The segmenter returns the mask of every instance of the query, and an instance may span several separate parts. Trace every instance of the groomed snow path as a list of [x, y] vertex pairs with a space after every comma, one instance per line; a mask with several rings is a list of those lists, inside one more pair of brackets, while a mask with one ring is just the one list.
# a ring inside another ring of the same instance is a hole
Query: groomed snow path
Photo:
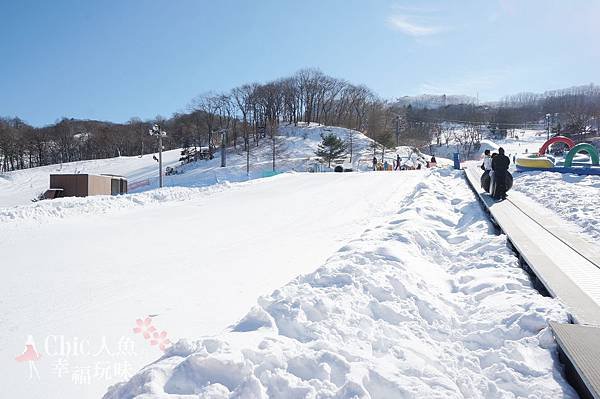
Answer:
[[195, 341], [182, 340], [168, 350], [164, 357], [143, 369], [128, 382], [111, 388], [105, 398], [311, 398], [548, 398], [577, 397], [562, 376], [547, 321], [567, 322], [567, 314], [557, 300], [539, 295], [507, 246], [505, 236], [496, 236], [460, 172], [447, 171], [432, 172], [404, 200], [393, 217], [350, 241], [316, 271], [298, 278], [267, 296], [260, 298], [257, 305], [229, 331], [216, 336]]
[[[270, 178], [199, 188], [174, 187], [116, 197], [68, 198], [0, 209], [0, 293], [0, 361], [2, 397], [25, 398], [99, 398], [109, 386], [126, 379], [163, 353], [132, 331], [137, 318], [155, 315], [153, 325], [166, 332], [172, 342], [184, 337], [195, 338], [219, 333], [242, 318], [259, 296], [268, 294], [303, 273], [313, 272], [343, 245], [372, 225], [386, 220], [398, 210], [404, 199], [425, 176], [425, 172], [406, 173], [284, 174]], [[98, 351], [104, 336], [112, 353], [122, 339], [135, 341], [135, 356], [56, 355], [59, 337], [69, 342], [87, 340], [92, 353]], [[41, 379], [29, 380], [28, 364], [15, 362], [30, 333], [43, 357], [36, 363]], [[121, 364], [128, 363], [128, 376], [97, 375], [96, 366]], [[91, 381], [80, 383], [72, 377], [77, 369], [90, 369]], [[68, 361], [68, 368], [59, 378], [58, 361]], [[43, 342], [51, 335], [48, 354]]]

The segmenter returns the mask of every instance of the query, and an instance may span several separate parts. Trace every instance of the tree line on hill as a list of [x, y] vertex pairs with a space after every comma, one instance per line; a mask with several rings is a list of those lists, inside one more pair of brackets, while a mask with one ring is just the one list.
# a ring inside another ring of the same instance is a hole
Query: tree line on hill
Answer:
[[479, 105], [466, 96], [464, 104], [456, 100], [462, 97], [418, 96], [413, 104], [405, 97], [397, 101], [383, 100], [367, 87], [329, 76], [316, 69], [304, 69], [291, 76], [264, 83], [246, 84], [221, 93], [209, 92], [194, 98], [185, 112], [177, 113], [168, 118], [158, 116], [145, 122], [136, 117], [125, 123], [70, 119], [64, 118], [54, 124], [35, 128], [19, 118], [0, 118], [0, 172], [65, 162], [121, 156], [142, 155], [158, 151], [156, 140], [147, 133], [152, 124], [158, 123], [168, 134], [163, 143], [164, 149], [206, 147], [211, 155], [222, 144], [247, 153], [269, 139], [275, 161], [277, 128], [281, 124], [315, 123], [345, 127], [363, 132], [385, 148], [399, 144], [419, 147], [427, 145], [433, 140], [443, 141], [445, 121], [460, 123], [468, 127], [464, 137], [458, 139], [476, 141], [481, 139], [481, 126], [485, 125], [501, 134], [516, 126], [528, 123], [539, 123], [546, 114], [560, 115], [560, 129], [581, 132], [589, 129], [591, 120], [600, 116], [600, 89], [593, 85], [536, 95], [527, 93], [509, 97], [496, 104]]
[[600, 86], [590, 85], [573, 87], [566, 89], [549, 91], [540, 94], [534, 93], [521, 93], [506, 97], [496, 103], [478, 105], [474, 103], [453, 104], [442, 107], [428, 108], [417, 108], [412, 110], [412, 120], [434, 122], [455, 122], [473, 126], [485, 126], [500, 136], [506, 136], [510, 131], [520, 128], [532, 127], [543, 129], [550, 128], [551, 132], [574, 136], [598, 131], [600, 119]]
[[199, 147], [207, 147], [211, 154], [224, 138], [226, 145], [249, 151], [260, 144], [263, 139], [273, 139], [276, 135], [278, 124], [285, 123], [311, 122], [345, 127], [366, 132], [372, 137], [377, 138], [383, 129], [390, 125], [389, 121], [380, 119], [390, 116], [385, 113], [386, 103], [377, 97], [369, 88], [328, 76], [315, 69], [304, 69], [291, 76], [262, 84], [255, 83], [243, 85], [224, 93], [205, 93], [193, 99], [186, 112], [177, 113], [168, 118], [158, 117], [145, 121], [135, 118], [125, 123], [70, 119], [64, 118], [54, 124], [40, 128], [32, 127], [19, 118], [0, 118], [0, 172], [63, 162], [119, 156], [139, 155], [156, 152], [157, 148], [156, 140], [147, 134], [152, 124], [159, 123], [168, 134], [163, 143], [164, 149]]

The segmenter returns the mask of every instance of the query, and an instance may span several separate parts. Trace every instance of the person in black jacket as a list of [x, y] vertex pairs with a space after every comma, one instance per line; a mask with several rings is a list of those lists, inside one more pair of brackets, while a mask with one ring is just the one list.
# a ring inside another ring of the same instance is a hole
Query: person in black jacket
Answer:
[[506, 194], [507, 190], [506, 182], [510, 160], [505, 154], [504, 150], [501, 146], [498, 150], [498, 155], [495, 157], [493, 157], [492, 164], [492, 169], [494, 172], [494, 182], [495, 188], [492, 193], [493, 197], [497, 199], [502, 199], [506, 198]]

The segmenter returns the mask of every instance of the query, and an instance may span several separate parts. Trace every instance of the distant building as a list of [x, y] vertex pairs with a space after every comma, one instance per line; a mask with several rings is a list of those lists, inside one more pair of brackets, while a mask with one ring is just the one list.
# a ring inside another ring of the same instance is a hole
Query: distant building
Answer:
[[50, 177], [50, 188], [44, 195], [45, 199], [64, 197], [84, 197], [94, 195], [117, 195], [127, 193], [127, 180], [125, 177], [113, 175], [67, 174], [52, 174]]

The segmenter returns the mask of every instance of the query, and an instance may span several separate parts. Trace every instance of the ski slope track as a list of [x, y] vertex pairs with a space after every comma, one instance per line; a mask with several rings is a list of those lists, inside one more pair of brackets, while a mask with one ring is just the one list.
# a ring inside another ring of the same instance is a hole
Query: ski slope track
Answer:
[[[268, 294], [301, 274], [313, 272], [341, 247], [368, 228], [390, 218], [426, 173], [414, 171], [402, 173], [287, 173], [268, 178], [201, 188], [171, 187], [115, 197], [67, 198], [5, 209], [0, 224], [0, 267], [3, 277], [0, 281], [0, 368], [3, 372], [0, 382], [15, 381], [10, 384], [2, 384], [2, 397], [64, 399], [101, 397], [109, 386], [129, 378], [137, 371], [163, 354], [133, 330], [137, 319], [153, 315], [153, 326], [167, 332], [169, 340], [217, 335], [242, 318], [259, 296]], [[35, 363], [41, 378], [29, 380], [28, 365], [14, 360], [21, 353], [30, 334], [43, 358]], [[57, 354], [60, 337], [71, 343], [75, 340], [89, 342], [90, 355]], [[104, 337], [112, 353], [116, 351], [120, 342], [131, 344], [134, 353], [112, 356], [99, 352]], [[90, 382], [75, 379], [76, 369], [91, 372]], [[121, 367], [119, 373], [102, 374], [104, 365]], [[59, 362], [68, 365], [59, 377]], [[51, 344], [46, 351], [45, 342], [48, 338]]]
[[180, 340], [159, 359], [144, 368], [128, 381], [111, 387], [104, 398], [321, 398], [573, 398], [578, 397], [564, 379], [557, 357], [555, 344], [548, 326], [549, 321], [567, 322], [569, 316], [558, 301], [539, 295], [505, 243], [505, 237], [497, 236], [460, 173], [447, 170], [428, 174], [386, 221], [364, 231], [360, 237], [349, 241], [316, 271], [299, 277], [269, 295], [259, 298], [257, 305], [226, 332], [197, 340]]

